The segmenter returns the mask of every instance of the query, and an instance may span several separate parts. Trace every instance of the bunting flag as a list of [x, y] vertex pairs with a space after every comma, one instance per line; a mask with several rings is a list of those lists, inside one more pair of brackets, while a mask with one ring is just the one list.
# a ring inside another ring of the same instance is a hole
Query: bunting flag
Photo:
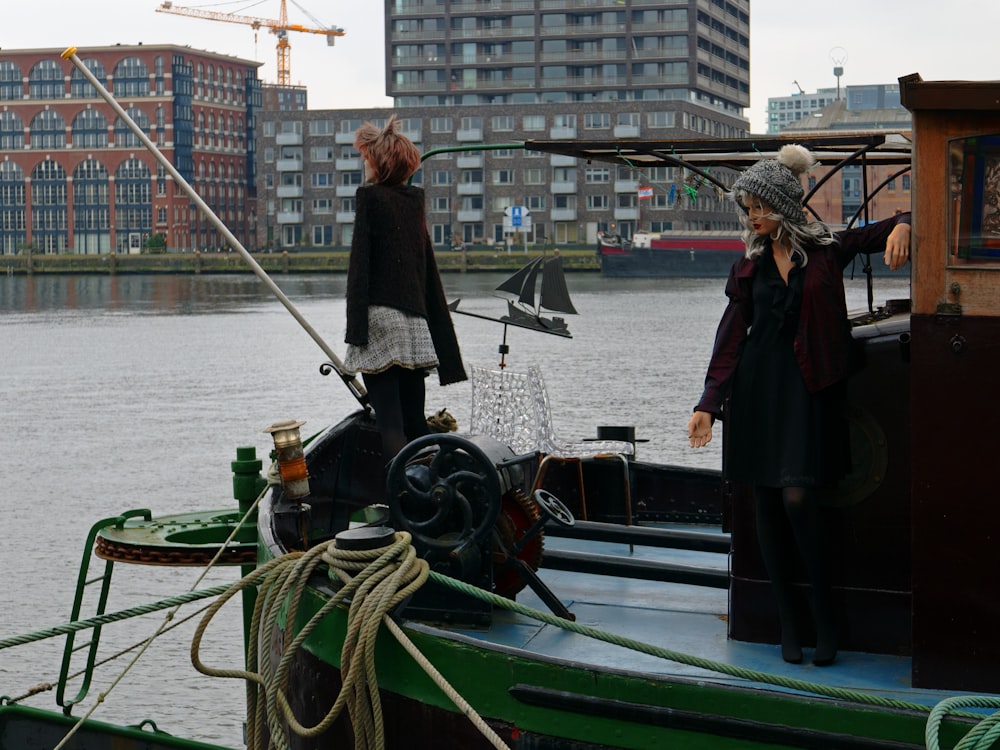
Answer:
[[638, 187], [638, 199], [649, 199], [653, 197], [653, 188], [648, 186], [646, 187]]

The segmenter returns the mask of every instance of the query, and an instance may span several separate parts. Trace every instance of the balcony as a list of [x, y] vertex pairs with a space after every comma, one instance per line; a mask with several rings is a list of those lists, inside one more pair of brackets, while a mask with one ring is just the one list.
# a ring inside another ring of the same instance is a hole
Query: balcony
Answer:
[[577, 221], [577, 208], [553, 208], [550, 212], [550, 219], [553, 221]]
[[456, 131], [456, 139], [460, 142], [482, 142], [483, 138], [483, 132], [482, 128], [463, 128]]
[[276, 215], [276, 220], [279, 225], [284, 224], [301, 224], [303, 220], [303, 216], [302, 212], [292, 211], [279, 211]]
[[566, 127], [552, 127], [550, 130], [550, 138], [556, 140], [576, 139], [577, 135], [577, 129], [574, 127], [564, 126]]
[[359, 157], [354, 158], [344, 158], [335, 160], [335, 168], [338, 172], [347, 171], [361, 171], [363, 168], [363, 160]]
[[629, 220], [638, 220], [639, 216], [639, 209], [636, 207], [616, 207], [614, 210], [614, 218], [616, 221]]
[[337, 132], [334, 139], [336, 144], [347, 144], [349, 145], [354, 143], [355, 136], [354, 132]]
[[279, 185], [276, 190], [277, 198], [299, 198], [303, 196], [303, 187], [299, 185]]
[[484, 211], [481, 209], [466, 209], [457, 211], [457, 220], [464, 223], [473, 222], [482, 222], [484, 218]]
[[276, 172], [298, 172], [302, 171], [303, 162], [299, 159], [278, 159], [275, 163]]
[[457, 194], [461, 196], [476, 195], [482, 195], [484, 188], [483, 183], [461, 183], [456, 186]]
[[335, 215], [335, 219], [336, 223], [341, 224], [353, 224], [355, 220], [355, 212], [337, 212]]
[[281, 146], [289, 145], [290, 146], [303, 145], [303, 137], [301, 133], [276, 133], [275, 139], [276, 145]]
[[353, 197], [356, 195], [359, 185], [336, 185], [335, 195], [338, 197]]
[[456, 156], [456, 166], [461, 169], [478, 168], [483, 167], [484, 161], [483, 155], [481, 152], [469, 153], [463, 153], [459, 152]]
[[555, 181], [550, 184], [550, 192], [554, 194], [573, 194], [577, 192], [577, 185], [576, 181]]
[[613, 130], [613, 134], [615, 138], [638, 138], [640, 135], [640, 127], [637, 125], [616, 125]]
[[615, 180], [613, 189], [615, 193], [636, 193], [638, 189], [638, 180]]
[[576, 157], [559, 154], [553, 154], [550, 158], [550, 165], [553, 167], [572, 167], [576, 165]]

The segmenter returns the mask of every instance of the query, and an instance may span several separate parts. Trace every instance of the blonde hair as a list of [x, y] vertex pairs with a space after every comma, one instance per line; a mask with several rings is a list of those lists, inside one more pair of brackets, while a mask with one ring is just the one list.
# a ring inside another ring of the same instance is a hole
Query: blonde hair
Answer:
[[402, 184], [418, 170], [421, 160], [419, 150], [406, 136], [398, 132], [398, 122], [394, 113], [382, 129], [370, 122], [365, 122], [355, 133], [354, 145], [369, 164], [374, 182], [392, 185]]

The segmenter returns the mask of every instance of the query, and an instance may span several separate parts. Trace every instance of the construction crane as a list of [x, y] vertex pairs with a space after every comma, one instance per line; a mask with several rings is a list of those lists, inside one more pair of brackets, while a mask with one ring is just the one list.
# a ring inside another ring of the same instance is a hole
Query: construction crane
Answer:
[[267, 28], [269, 32], [277, 36], [277, 84], [286, 86], [291, 84], [290, 45], [287, 32], [292, 31], [323, 35], [327, 36], [327, 46], [333, 46], [337, 37], [345, 35], [344, 29], [336, 26], [326, 27], [297, 4], [292, 2], [302, 11], [320, 28], [312, 28], [288, 22], [286, 0], [281, 0], [279, 18], [273, 19], [204, 10], [198, 8], [175, 6], [171, 0], [165, 0], [155, 11], [190, 17], [248, 25], [256, 31], [262, 28]]

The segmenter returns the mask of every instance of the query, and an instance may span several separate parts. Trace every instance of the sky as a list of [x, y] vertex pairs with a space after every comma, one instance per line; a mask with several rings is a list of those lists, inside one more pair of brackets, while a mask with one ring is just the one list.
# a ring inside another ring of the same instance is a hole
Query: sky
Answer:
[[[753, 133], [766, 131], [766, 99], [796, 93], [797, 85], [807, 92], [836, 87], [835, 59], [842, 62], [841, 86], [897, 82], [898, 77], [918, 72], [925, 80], [999, 80], [1000, 65], [991, 54], [1000, 43], [1000, 2], [991, 0], [852, 0], [753, 0], [751, 7], [751, 106], [746, 112]], [[124, 44], [180, 44], [262, 62], [259, 76], [266, 82], [276, 81], [276, 37], [264, 30], [255, 33], [252, 27], [154, 12], [162, 0], [38, 0], [5, 4], [0, 32], [0, 48], [58, 48]], [[325, 36], [291, 32], [291, 82], [308, 86], [310, 109], [392, 106], [385, 93], [383, 0], [287, 0], [289, 21], [313, 27], [312, 16], [327, 26], [340, 26], [347, 32], [328, 48]], [[281, 0], [205, 3], [194, 0], [175, 0], [175, 5], [268, 18], [278, 17]]]

